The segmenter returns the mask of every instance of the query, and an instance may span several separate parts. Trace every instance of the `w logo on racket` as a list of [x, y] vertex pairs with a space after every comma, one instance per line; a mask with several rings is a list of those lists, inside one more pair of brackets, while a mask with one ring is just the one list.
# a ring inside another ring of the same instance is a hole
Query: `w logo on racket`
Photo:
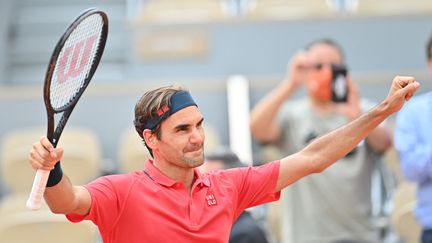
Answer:
[[97, 39], [97, 35], [93, 35], [85, 39], [80, 41], [66, 48], [58, 63], [57, 76], [57, 82], [60, 84], [66, 82], [70, 78], [76, 78], [81, 75], [84, 71], [88, 71], [86, 67], [89, 61], [94, 44]]

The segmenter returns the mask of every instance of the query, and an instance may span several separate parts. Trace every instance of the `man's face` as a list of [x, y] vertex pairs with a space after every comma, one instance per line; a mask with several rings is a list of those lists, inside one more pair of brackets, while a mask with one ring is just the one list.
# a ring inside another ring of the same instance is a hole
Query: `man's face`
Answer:
[[342, 57], [337, 48], [331, 45], [323, 43], [319, 43], [310, 47], [308, 51], [308, 57], [312, 64], [320, 64], [324, 66], [328, 66], [331, 64], [341, 64], [342, 62]]
[[161, 136], [160, 140], [156, 140], [156, 145], [153, 150], [158, 159], [177, 167], [188, 168], [194, 168], [203, 164], [204, 160], [204, 150], [203, 148], [205, 137], [204, 131], [202, 126], [203, 118], [201, 114], [196, 106], [189, 106], [175, 113], [162, 122], [161, 127]]
[[[320, 43], [314, 45], [309, 49], [307, 54], [308, 60], [311, 65], [308, 75], [307, 82], [307, 86], [310, 94], [314, 99], [318, 99], [318, 94], [315, 92], [311, 92], [314, 90], [319, 90], [325, 88], [330, 88], [329, 81], [328, 79], [331, 78], [331, 64], [342, 64], [342, 58], [341, 54], [338, 49], [333, 46], [324, 43]], [[323, 77], [324, 74], [327, 77]], [[321, 86], [326, 85], [326, 87]], [[316, 82], [323, 82], [319, 83]]]

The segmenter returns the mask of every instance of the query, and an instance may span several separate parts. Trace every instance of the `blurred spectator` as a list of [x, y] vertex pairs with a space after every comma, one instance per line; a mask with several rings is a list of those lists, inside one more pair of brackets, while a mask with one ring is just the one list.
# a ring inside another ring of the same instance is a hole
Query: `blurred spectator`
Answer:
[[[229, 239], [229, 243], [268, 243], [265, 233], [257, 222], [252, 216], [250, 212], [244, 211], [235, 222], [232, 227]], [[219, 147], [206, 155], [206, 161], [203, 165], [199, 167], [202, 172], [211, 172], [217, 170], [234, 168], [239, 167], [245, 167], [245, 164], [241, 163], [237, 155], [229, 149], [225, 147]]]
[[[400, 156], [401, 168], [404, 175], [408, 180], [416, 183], [417, 187], [417, 202], [414, 214], [422, 227], [422, 243], [432, 243], [432, 122], [432, 91], [428, 93], [415, 97], [398, 113], [395, 131], [395, 146]], [[426, 47], [426, 51], [429, 70], [432, 70], [432, 35], [428, 41]]]
[[[359, 98], [357, 88], [352, 81], [346, 69], [343, 52], [340, 46], [331, 39], [320, 39], [308, 45], [291, 59], [285, 79], [253, 108], [251, 115], [251, 128], [253, 136], [261, 143], [274, 145], [284, 153], [292, 154], [302, 149], [314, 139], [353, 120], [374, 106], [372, 102]], [[378, 242], [377, 233], [372, 223], [371, 210], [371, 180], [374, 164], [383, 152], [392, 145], [388, 129], [384, 125], [380, 125], [371, 134], [346, 156], [323, 172], [302, 179], [285, 190], [282, 208], [281, 234], [282, 242], [286, 243], [321, 242]], [[308, 96], [294, 101], [291, 97], [302, 85], [306, 86]]]

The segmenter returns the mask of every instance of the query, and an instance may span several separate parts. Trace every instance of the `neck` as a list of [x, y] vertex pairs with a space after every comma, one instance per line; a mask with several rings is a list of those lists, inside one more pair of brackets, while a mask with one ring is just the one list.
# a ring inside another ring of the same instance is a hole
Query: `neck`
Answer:
[[155, 158], [152, 164], [164, 174], [171, 179], [184, 184], [185, 187], [190, 191], [192, 187], [194, 180], [194, 169], [192, 168], [186, 168], [177, 166], [167, 162], [163, 160], [159, 160]]

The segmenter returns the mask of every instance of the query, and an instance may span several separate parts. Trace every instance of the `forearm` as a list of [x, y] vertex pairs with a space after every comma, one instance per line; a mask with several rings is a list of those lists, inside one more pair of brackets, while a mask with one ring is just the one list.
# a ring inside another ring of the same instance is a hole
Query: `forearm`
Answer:
[[61, 180], [57, 185], [51, 187], [47, 187], [45, 191], [44, 198], [52, 212], [62, 214], [75, 213], [83, 215], [87, 214], [90, 207], [90, 204], [86, 200], [88, 192], [84, 187], [80, 186], [73, 186], [67, 176], [64, 174]]
[[348, 153], [377, 126], [391, 113], [386, 111], [386, 104], [384, 103], [372, 109], [370, 112], [364, 114], [347, 124], [314, 140], [307, 146], [299, 152], [282, 159], [281, 164], [278, 182], [275, 190], [278, 191], [295, 182], [303, 177], [313, 173], [319, 173], [343, 157]]
[[316, 139], [299, 152], [281, 159], [279, 175], [275, 191], [278, 191], [308, 174], [320, 172], [340, 159], [349, 152], [374, 129], [390, 115], [400, 110], [404, 103], [412, 97], [420, 85], [413, 77], [396, 76], [393, 80], [388, 96], [382, 103], [353, 121], [331, 132]]
[[[366, 144], [375, 152], [381, 154], [385, 152], [386, 150], [392, 146], [392, 141], [390, 133], [390, 131], [387, 126], [379, 125], [381, 126], [378, 126], [369, 133], [365, 140]], [[355, 120], [356, 118], [360, 116], [358, 113], [355, 117], [351, 118], [351, 121]]]
[[302, 157], [306, 158], [311, 165], [312, 172], [320, 172], [335, 162], [343, 157], [348, 153], [363, 139], [382, 122], [392, 113], [387, 111], [387, 103], [381, 103], [369, 112], [362, 115], [358, 118], [347, 124], [315, 140], [301, 151]]
[[42, 137], [39, 141], [33, 144], [32, 148], [29, 155], [29, 162], [34, 170], [44, 169], [42, 170], [50, 170], [50, 174], [48, 178], [47, 185], [44, 192], [44, 198], [53, 213], [64, 213], [62, 214], [74, 213], [83, 215], [87, 214], [91, 206], [91, 197], [89, 191], [85, 188], [81, 186], [73, 186], [67, 176], [62, 172], [60, 164], [58, 161], [61, 161], [63, 153], [63, 149], [59, 147], [55, 148], [47, 138], [48, 137]]
[[288, 84], [288, 85], [282, 83], [267, 95], [263, 100], [259, 102], [251, 112], [251, 116], [250, 125], [251, 131], [255, 138], [263, 142], [272, 142], [277, 137], [279, 133], [279, 129], [278, 125], [276, 121], [277, 114], [280, 108], [285, 101], [287, 99], [291, 96], [295, 89], [292, 85]]
[[392, 146], [391, 136], [390, 133], [389, 129], [385, 126], [379, 126], [373, 130], [366, 138], [366, 142], [371, 149], [377, 153], [383, 153]]

